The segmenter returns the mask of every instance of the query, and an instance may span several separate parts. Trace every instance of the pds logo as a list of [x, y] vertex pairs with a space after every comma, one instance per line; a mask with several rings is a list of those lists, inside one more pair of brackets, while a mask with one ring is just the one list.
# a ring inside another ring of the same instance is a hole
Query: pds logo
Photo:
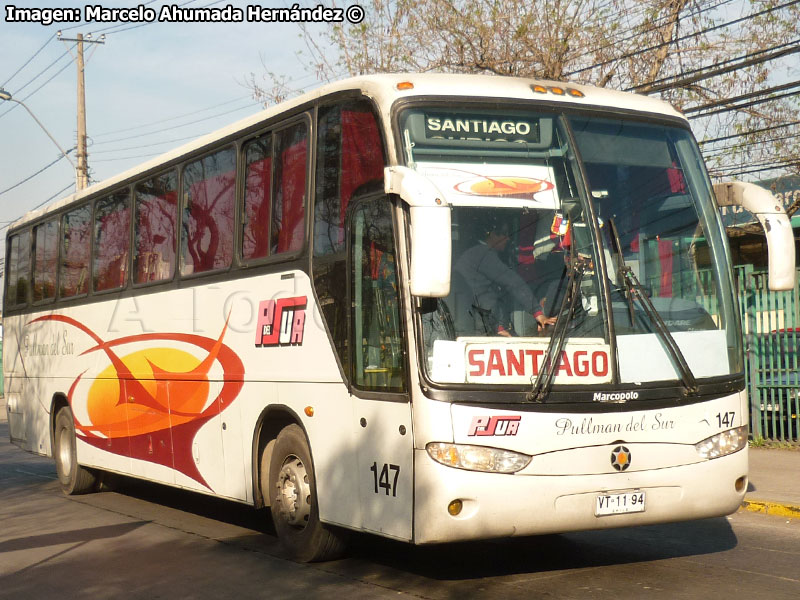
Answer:
[[304, 296], [263, 301], [259, 303], [255, 343], [256, 347], [287, 345], [302, 345], [303, 341], [305, 317], [305, 310], [308, 299]]
[[519, 426], [522, 416], [516, 415], [514, 416], [479, 416], [473, 417], [468, 434], [468, 436], [513, 436], [517, 435]]

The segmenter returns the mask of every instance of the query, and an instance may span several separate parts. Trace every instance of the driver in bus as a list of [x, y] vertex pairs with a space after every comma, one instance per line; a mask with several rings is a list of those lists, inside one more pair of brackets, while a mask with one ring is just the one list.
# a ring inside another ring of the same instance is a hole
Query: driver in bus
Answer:
[[512, 336], [507, 316], [503, 308], [503, 301], [509, 300], [533, 314], [541, 329], [556, 322], [556, 317], [547, 317], [544, 313], [540, 302], [523, 278], [500, 259], [500, 255], [505, 249], [510, 239], [508, 224], [502, 223], [492, 223], [486, 233], [486, 237], [464, 252], [455, 262], [454, 271], [469, 290], [471, 298], [469, 313], [475, 323], [477, 330], [489, 335]]

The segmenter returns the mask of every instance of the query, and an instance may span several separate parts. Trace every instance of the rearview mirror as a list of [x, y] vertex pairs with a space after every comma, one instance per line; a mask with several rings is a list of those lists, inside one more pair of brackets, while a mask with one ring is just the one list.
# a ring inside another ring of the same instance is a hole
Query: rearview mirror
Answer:
[[411, 257], [409, 285], [412, 295], [423, 297], [444, 297], [450, 293], [451, 243], [451, 231], [450, 208], [444, 200], [444, 196], [431, 181], [408, 167], [385, 167], [385, 192], [396, 194], [409, 206], [411, 233], [410, 247]]
[[769, 289], [774, 291], [793, 290], [795, 283], [795, 242], [790, 220], [780, 203], [768, 190], [754, 184], [736, 181], [713, 184], [718, 206], [740, 206], [751, 213], [757, 218], [764, 230], [768, 247], [768, 259]]

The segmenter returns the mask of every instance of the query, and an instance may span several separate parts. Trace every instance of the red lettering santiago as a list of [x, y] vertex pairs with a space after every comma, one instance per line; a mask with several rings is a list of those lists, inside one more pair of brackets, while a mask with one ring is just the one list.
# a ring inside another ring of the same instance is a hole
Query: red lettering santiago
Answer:
[[[528, 377], [539, 375], [541, 358], [545, 355], [545, 350], [519, 349], [508, 349], [504, 351], [496, 348], [489, 349], [477, 348], [470, 348], [467, 353], [470, 377], [513, 377], [517, 376]], [[603, 350], [577, 350], [571, 353], [564, 350], [561, 354], [556, 371], [556, 375], [564, 375], [568, 377], [606, 377], [609, 372], [609, 360], [607, 352]]]

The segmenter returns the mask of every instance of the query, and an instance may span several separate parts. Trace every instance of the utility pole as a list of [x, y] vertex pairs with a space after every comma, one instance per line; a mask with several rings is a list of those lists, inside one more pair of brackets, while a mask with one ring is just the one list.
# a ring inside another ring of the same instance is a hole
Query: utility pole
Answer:
[[82, 33], [77, 34], [77, 38], [63, 38], [60, 31], [56, 34], [64, 42], [72, 41], [77, 43], [77, 57], [73, 57], [77, 65], [77, 189], [82, 190], [88, 186], [88, 157], [86, 135], [85, 83], [84, 72], [84, 43], [104, 44], [105, 34], [98, 40], [91, 40], [91, 34], [85, 39]]

